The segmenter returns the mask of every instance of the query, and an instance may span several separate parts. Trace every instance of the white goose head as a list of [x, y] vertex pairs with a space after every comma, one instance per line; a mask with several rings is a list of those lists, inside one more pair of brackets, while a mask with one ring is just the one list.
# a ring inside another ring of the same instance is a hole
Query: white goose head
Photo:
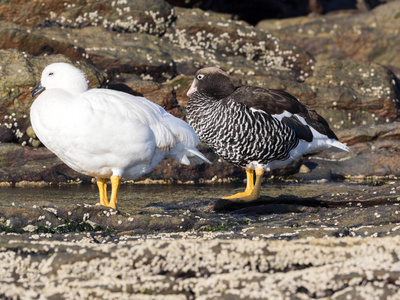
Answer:
[[39, 83], [32, 93], [32, 98], [45, 90], [58, 89], [62, 89], [67, 91], [72, 94], [79, 94], [84, 92], [88, 90], [87, 82], [84, 73], [72, 65], [67, 63], [54, 63], [49, 65], [43, 70], [40, 82]]

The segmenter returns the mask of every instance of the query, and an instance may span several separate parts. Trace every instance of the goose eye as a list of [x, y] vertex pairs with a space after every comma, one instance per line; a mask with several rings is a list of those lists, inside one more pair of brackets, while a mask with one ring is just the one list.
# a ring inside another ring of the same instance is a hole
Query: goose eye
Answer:
[[198, 80], [202, 80], [204, 78], [204, 74], [198, 74], [197, 77]]
[[55, 73], [51, 72], [47, 75], [51, 76], [54, 75], [54, 74]]

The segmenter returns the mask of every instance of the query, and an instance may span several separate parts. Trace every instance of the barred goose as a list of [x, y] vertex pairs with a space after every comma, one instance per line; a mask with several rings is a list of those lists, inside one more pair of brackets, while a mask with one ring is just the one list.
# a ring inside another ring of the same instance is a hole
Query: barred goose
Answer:
[[[238, 166], [245, 168], [247, 176], [247, 185], [245, 191], [225, 198], [232, 199], [253, 200], [259, 197], [263, 173], [286, 165], [303, 154], [319, 150], [327, 149], [343, 151], [349, 151], [348, 147], [338, 141], [337, 137], [323, 118], [313, 110], [309, 110], [293, 96], [283, 91], [250, 86], [242, 86], [235, 88], [231, 78], [226, 72], [214, 67], [199, 69], [187, 94], [190, 98], [187, 107], [187, 115], [188, 123], [193, 127], [199, 138], [225, 160]], [[254, 169], [257, 178], [254, 185]]]

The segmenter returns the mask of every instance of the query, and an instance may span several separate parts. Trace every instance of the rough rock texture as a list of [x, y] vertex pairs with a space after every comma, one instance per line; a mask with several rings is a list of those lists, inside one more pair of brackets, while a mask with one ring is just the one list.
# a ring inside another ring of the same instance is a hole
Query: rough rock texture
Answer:
[[371, 9], [385, 1], [377, 0], [348, 0], [344, 1], [320, 0], [307, 0], [287, 1], [265, 0], [255, 0], [246, 2], [239, 0], [215, 0], [211, 1], [199, 0], [168, 0], [166, 1], [175, 6], [180, 6], [188, 8], [200, 8], [204, 10], [209, 10], [233, 14], [233, 18], [243, 20], [254, 25], [258, 22], [265, 19], [281, 19], [304, 15], [311, 13], [328, 13], [333, 11], [349, 9], [357, 9], [363, 11]]
[[[292, 297], [304, 299], [329, 297], [329, 299], [395, 299], [399, 297], [399, 257], [400, 238], [364, 239], [346, 238], [310, 241], [306, 244], [302, 241], [289, 242], [285, 241], [235, 241], [202, 238], [198, 239], [170, 240], [168, 238], [144, 241], [121, 237], [121, 242], [115, 245], [105, 245], [97, 244], [96, 235], [86, 237], [84, 242], [76, 243], [58, 241], [54, 242], [38, 236], [22, 242], [19, 237], [7, 237], [7, 243], [1, 243], [2, 279], [0, 283], [0, 295], [6, 298], [37, 298], [41, 297], [63, 299], [119, 299], [128, 297], [132, 299], [285, 299]], [[380, 254], [375, 256], [370, 253]]]
[[391, 1], [388, 3], [377, 7], [371, 11], [367, 12], [353, 11], [343, 11], [326, 15], [314, 15], [282, 20], [265, 20], [260, 22], [256, 27], [278, 36], [282, 39], [300, 46], [315, 56], [317, 60], [329, 58], [341, 59], [348, 58], [360, 61], [371, 61], [391, 67], [398, 75], [399, 67], [398, 45], [399, 43], [399, 28], [400, 22], [398, 15], [400, 4], [398, 1]]
[[162, 0], [144, 0], [126, 1], [122, 0], [112, 1], [95, 1], [89, 0], [73, 1], [69, 0], [61, 2], [54, 0], [48, 1], [11, 1], [3, 2], [0, 7], [0, 18], [4, 20], [11, 21], [17, 24], [29, 26], [44, 26], [55, 25], [71, 27], [101, 26], [110, 30], [134, 32], [143, 32], [153, 34], [160, 34], [164, 33], [166, 28], [171, 21], [174, 15], [172, 7], [166, 2]]
[[399, 298], [400, 273], [399, 256], [400, 243], [399, 234], [400, 211], [397, 182], [393, 181], [381, 186], [349, 185], [287, 186], [289, 190], [302, 190], [308, 197], [285, 196], [278, 189], [276, 198], [263, 196], [260, 200], [245, 203], [218, 199], [199, 199], [149, 204], [136, 213], [119, 212], [87, 204], [66, 204], [61, 201], [52, 205], [33, 205], [15, 202], [10, 205], [2, 205], [0, 212], [0, 297], [4, 298], [111, 299], [131, 298], [136, 299], [308, 299], [329, 297], [329, 299], [395, 299]]

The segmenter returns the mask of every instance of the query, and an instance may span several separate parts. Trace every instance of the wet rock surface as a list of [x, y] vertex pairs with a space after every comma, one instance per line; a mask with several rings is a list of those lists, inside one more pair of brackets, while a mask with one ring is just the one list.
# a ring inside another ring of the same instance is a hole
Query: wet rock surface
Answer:
[[12, 298], [37, 298], [41, 297], [67, 299], [131, 297], [159, 299], [238, 299], [243, 296], [248, 299], [319, 298], [329, 297], [333, 299], [399, 297], [400, 201], [398, 195], [400, 187], [396, 180], [382, 185], [338, 184], [285, 185], [282, 190], [264, 187], [263, 193], [271, 194], [251, 202], [239, 202], [214, 198], [192, 199], [168, 202], [149, 203], [133, 214], [123, 210], [119, 212], [91, 204], [77, 204], [31, 205], [16, 203], [0, 206], [0, 267], [2, 274], [0, 281], [0, 296]]

